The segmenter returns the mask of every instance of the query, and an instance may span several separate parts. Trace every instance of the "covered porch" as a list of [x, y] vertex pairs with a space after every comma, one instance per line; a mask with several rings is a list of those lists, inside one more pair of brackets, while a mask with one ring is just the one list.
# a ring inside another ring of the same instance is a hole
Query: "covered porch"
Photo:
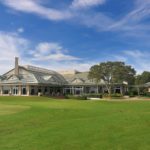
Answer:
[[[68, 86], [65, 86], [63, 89], [63, 94], [70, 95], [68, 94], [75, 95], [90, 94], [101, 94], [108, 93], [108, 91], [105, 85], [72, 85]], [[112, 93], [123, 94], [127, 92], [128, 90], [128, 88], [123, 86], [124, 85], [117, 85], [112, 88]]]
[[63, 94], [63, 90], [62, 87], [58, 86], [54, 86], [42, 85], [0, 85], [0, 95], [3, 95], [1, 96], [6, 95], [7, 97], [7, 95], [11, 96], [9, 95], [16, 96], [32, 96], [36, 95], [34, 96], [41, 95], [47, 95], [56, 96], [56, 95], [58, 96]]

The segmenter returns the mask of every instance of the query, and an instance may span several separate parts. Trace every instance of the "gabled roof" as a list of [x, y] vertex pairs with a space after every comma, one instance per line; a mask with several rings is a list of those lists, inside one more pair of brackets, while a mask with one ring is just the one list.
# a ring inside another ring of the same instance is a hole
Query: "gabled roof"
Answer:
[[71, 82], [71, 83], [76, 84], [83, 84], [85, 81], [83, 79], [79, 78], [74, 78]]
[[[80, 73], [64, 75], [64, 78], [67, 80], [68, 84], [75, 85], [95, 85], [95, 81], [93, 80], [88, 79], [88, 72], [80, 72]], [[98, 84], [104, 84], [104, 82], [102, 81]]]

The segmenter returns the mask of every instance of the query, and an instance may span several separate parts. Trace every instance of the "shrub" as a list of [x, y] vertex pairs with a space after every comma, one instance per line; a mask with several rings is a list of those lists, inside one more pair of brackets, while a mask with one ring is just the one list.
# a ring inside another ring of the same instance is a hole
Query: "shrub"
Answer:
[[140, 96], [150, 97], [150, 92], [145, 92]]
[[136, 88], [131, 88], [129, 91], [129, 96], [132, 97], [138, 96], [138, 92]]
[[111, 97], [114, 98], [123, 98], [123, 95], [122, 94], [114, 93], [116, 94], [111, 94]]
[[91, 98], [102, 98], [103, 97], [102, 94], [96, 94], [92, 93], [94, 94], [85, 94], [84, 96]]
[[123, 98], [123, 95], [121, 94], [115, 93], [110, 95], [108, 94], [103, 94], [103, 97], [106, 98]]
[[83, 95], [67, 95], [66, 98], [71, 99], [83, 100], [87, 100], [87, 97]]

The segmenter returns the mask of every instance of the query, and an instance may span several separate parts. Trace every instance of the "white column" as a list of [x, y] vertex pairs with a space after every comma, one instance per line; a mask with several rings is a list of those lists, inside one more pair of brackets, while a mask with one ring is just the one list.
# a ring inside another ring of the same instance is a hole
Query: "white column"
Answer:
[[1, 85], [0, 90], [0, 95], [3, 95], [3, 87]]
[[123, 94], [123, 88], [124, 87], [120, 86], [120, 93]]
[[27, 93], [28, 97], [30, 94], [30, 89], [29, 85], [26, 86]]
[[12, 87], [13, 86], [10, 86], [10, 90], [9, 94], [12, 95], [13, 94]]
[[84, 86], [82, 86], [82, 94], [86, 94], [84, 92]]
[[21, 86], [22, 85], [19, 85], [18, 90], [18, 95], [20, 96], [22, 92], [20, 91], [22, 91]]
[[72, 87], [72, 93], [74, 96], [74, 87]]
[[99, 88], [97, 84], [97, 95], [99, 92]]

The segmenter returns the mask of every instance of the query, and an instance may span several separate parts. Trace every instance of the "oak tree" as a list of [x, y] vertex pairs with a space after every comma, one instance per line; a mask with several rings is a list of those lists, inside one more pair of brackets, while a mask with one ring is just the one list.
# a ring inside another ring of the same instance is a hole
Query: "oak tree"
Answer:
[[112, 88], [114, 84], [123, 84], [121, 83], [126, 82], [128, 84], [132, 84], [134, 83], [134, 79], [136, 72], [131, 66], [127, 65], [126, 66], [124, 62], [113, 62], [109, 61], [107, 62], [103, 62], [99, 64], [92, 66], [90, 69], [88, 77], [90, 79], [94, 79], [96, 83], [100, 82], [102, 79], [108, 91], [109, 95], [111, 95]]

